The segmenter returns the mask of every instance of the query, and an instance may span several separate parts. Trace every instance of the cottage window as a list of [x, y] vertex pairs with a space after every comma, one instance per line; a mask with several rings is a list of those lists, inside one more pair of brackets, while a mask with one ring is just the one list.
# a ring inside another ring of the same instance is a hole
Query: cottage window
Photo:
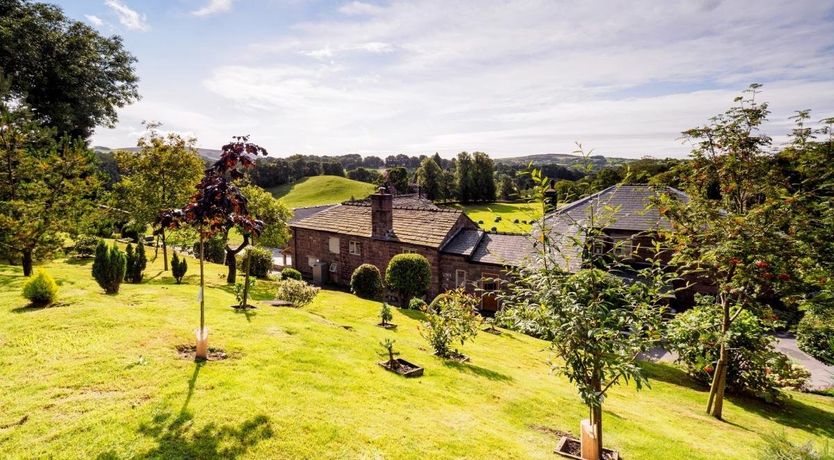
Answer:
[[355, 241], [350, 241], [349, 244], [349, 253], [352, 255], [357, 255], [357, 256], [361, 255], [361, 242]]
[[632, 256], [633, 250], [632, 240], [630, 238], [626, 238], [616, 242], [614, 247], [614, 251], [617, 256], [623, 258], [629, 258]]
[[596, 255], [601, 255], [605, 253], [605, 243], [602, 241], [597, 240], [592, 243], [591, 247], [592, 249], [592, 253]]
[[465, 287], [466, 281], [466, 271], [464, 270], [460, 269], [456, 270], [456, 277], [455, 275], [456, 283], [456, 287]]
[[416, 250], [405, 247], [402, 248], [402, 253], [405, 254], [417, 253], [417, 251]]
[[340, 250], [340, 241], [338, 237], [330, 237], [329, 240], [329, 249], [330, 253], [337, 254], [339, 254]]

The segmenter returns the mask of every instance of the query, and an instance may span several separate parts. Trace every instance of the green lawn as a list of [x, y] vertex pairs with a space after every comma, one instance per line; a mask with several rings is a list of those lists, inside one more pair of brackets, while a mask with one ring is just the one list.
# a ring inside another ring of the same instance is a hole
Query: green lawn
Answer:
[[272, 194], [290, 208], [307, 207], [328, 204], [336, 204], [353, 198], [358, 199], [364, 199], [376, 189], [374, 185], [337, 176], [315, 176], [305, 178], [297, 182], [269, 189]]
[[[463, 209], [468, 216], [486, 230], [491, 230], [494, 226], [499, 232], [530, 233], [532, 226], [530, 222], [541, 217], [542, 211], [542, 207], [540, 203], [490, 203], [488, 204], [466, 205], [455, 205], [458, 209]], [[496, 222], [496, 217], [501, 217], [500, 221]], [[525, 224], [521, 221], [526, 221], [529, 223]], [[516, 218], [520, 223], [515, 223]]]
[[[124, 285], [117, 296], [104, 295], [90, 276], [90, 262], [56, 261], [44, 266], [61, 284], [59, 307], [30, 309], [19, 295], [24, 279], [19, 268], [0, 264], [0, 446], [3, 458], [462, 458], [554, 458], [555, 430], [575, 432], [587, 411], [566, 379], [549, 373], [547, 344], [513, 332], [497, 336], [484, 333], [461, 349], [472, 358], [469, 364], [447, 363], [433, 356], [417, 330], [420, 313], [395, 310], [396, 332], [376, 327], [379, 304], [336, 291], [323, 291], [312, 305], [302, 309], [274, 308], [260, 303], [259, 309], [243, 314], [233, 310], [234, 296], [223, 283], [223, 266], [208, 264], [207, 319], [211, 346], [224, 348], [232, 359], [200, 364], [178, 357], [175, 347], [193, 343], [197, 322], [197, 262], [191, 258], [185, 285], [175, 285], [169, 274], [160, 272], [161, 258], [148, 266], [144, 285]], [[653, 388], [639, 392], [627, 386], [614, 389], [605, 405], [605, 441], [630, 459], [748, 459], [754, 457], [762, 433], [785, 432], [792, 440], [821, 442], [834, 438], [834, 398], [793, 392], [791, 401], [781, 409], [742, 399], [731, 399], [725, 409], [726, 423], [705, 415], [706, 390], [692, 386], [682, 371], [667, 365], [648, 365]], [[425, 366], [424, 377], [404, 380], [377, 367], [380, 340], [393, 337], [403, 358]], [[268, 299], [275, 286], [260, 281], [255, 300]]]

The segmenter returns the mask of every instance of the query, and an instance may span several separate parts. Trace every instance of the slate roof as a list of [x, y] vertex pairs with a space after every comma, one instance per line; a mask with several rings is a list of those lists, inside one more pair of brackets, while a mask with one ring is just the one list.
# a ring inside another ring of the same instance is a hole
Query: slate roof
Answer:
[[534, 251], [533, 244], [533, 240], [531, 235], [486, 233], [470, 258], [474, 262], [512, 266], [519, 266], [525, 262]]
[[[437, 248], [444, 243], [462, 214], [460, 210], [445, 209], [429, 210], [395, 207], [393, 211], [393, 233], [387, 240]], [[372, 229], [371, 206], [362, 204], [347, 203], [334, 206], [316, 213], [311, 216], [290, 223], [291, 227], [316, 230], [356, 236], [371, 237]]]
[[[644, 231], [656, 230], [669, 227], [668, 220], [660, 216], [656, 208], [650, 206], [652, 199], [664, 193], [681, 200], [688, 200], [687, 195], [672, 187], [657, 187], [646, 185], [615, 185], [597, 193], [571, 203], [550, 214], [547, 218], [549, 226], [570, 225], [586, 221], [590, 218], [592, 211], [596, 214], [600, 227], [613, 230]], [[614, 209], [614, 214], [606, 210], [607, 206]]]
[[484, 234], [482, 230], [463, 229], [458, 232], [442, 249], [443, 252], [453, 254], [462, 255], [467, 257], [471, 256], [473, 252], [479, 244]]
[[295, 208], [292, 211], [293, 215], [288, 223], [291, 224], [297, 221], [304, 219], [324, 210], [325, 210], [337, 205], [331, 204], [327, 205], [324, 205], [307, 207]]

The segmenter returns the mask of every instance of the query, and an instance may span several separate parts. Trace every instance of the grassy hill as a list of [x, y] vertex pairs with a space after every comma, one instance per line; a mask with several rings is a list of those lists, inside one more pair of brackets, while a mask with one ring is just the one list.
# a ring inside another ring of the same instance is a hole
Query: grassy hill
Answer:
[[[577, 432], [579, 420], [588, 415], [567, 379], [549, 373], [547, 343], [512, 332], [496, 336], [484, 332], [460, 349], [472, 359], [463, 365], [434, 358], [418, 331], [420, 312], [394, 311], [395, 332], [377, 328], [379, 305], [342, 292], [322, 291], [313, 305], [300, 309], [270, 307], [259, 301], [273, 297], [273, 283], [259, 280], [254, 297], [259, 309], [243, 313], [233, 310], [234, 294], [223, 282], [224, 267], [208, 263], [206, 299], [210, 346], [225, 349], [230, 359], [197, 364], [178, 355], [177, 346], [194, 344], [194, 330], [198, 322], [196, 260], [188, 258], [189, 272], [183, 285], [175, 285], [169, 274], [161, 272], [161, 258], [149, 264], [143, 285], [124, 284], [119, 295], [105, 295], [90, 276], [90, 261], [60, 260], [44, 266], [61, 283], [59, 307], [30, 309], [19, 294], [24, 281], [19, 268], [0, 264], [0, 443], [7, 458], [299, 458], [552, 458], [558, 431]], [[683, 372], [672, 366], [645, 364], [652, 379], [652, 388], [637, 393], [632, 387], [616, 387], [605, 402], [605, 441], [629, 459], [748, 459], [757, 456], [762, 434], [784, 431], [791, 440], [821, 442], [834, 438], [834, 398], [797, 393], [781, 408], [732, 397], [725, 407], [726, 423], [705, 415], [706, 389], [694, 386]], [[394, 338], [402, 357], [425, 367], [424, 377], [406, 380], [379, 368], [382, 338]]]
[[[461, 209], [484, 230], [490, 230], [495, 227], [498, 232], [529, 233], [532, 228], [531, 222], [541, 217], [542, 207], [540, 203], [486, 203], [488, 204], [454, 205], [454, 207]], [[496, 221], [499, 216], [500, 220]]]
[[280, 199], [285, 205], [291, 208], [314, 206], [318, 205], [339, 203], [353, 198], [362, 199], [373, 193], [375, 185], [336, 176], [312, 176], [294, 183], [268, 189], [275, 197]]

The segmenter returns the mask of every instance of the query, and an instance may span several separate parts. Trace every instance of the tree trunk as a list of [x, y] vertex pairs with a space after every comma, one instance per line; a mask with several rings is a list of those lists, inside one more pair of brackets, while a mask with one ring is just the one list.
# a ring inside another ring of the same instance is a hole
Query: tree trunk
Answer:
[[228, 247], [226, 249], [225, 261], [228, 269], [227, 278], [227, 284], [234, 284], [236, 277], [236, 252]]
[[27, 248], [22, 251], [22, 265], [24, 276], [31, 276], [33, 269], [33, 252], [31, 248]]
[[729, 362], [729, 356], [728, 347], [726, 342], [731, 324], [730, 319], [730, 305], [729, 301], [725, 299], [722, 303], [722, 311], [723, 315], [722, 322], [722, 341], [720, 349], [719, 358], [714, 371], [715, 372], [710, 390], [707, 412], [711, 415], [718, 419], [722, 419], [723, 403], [726, 385], [726, 379]]
[[[200, 360], [205, 360], [207, 357], [207, 340], [205, 328], [205, 319], [204, 312], [205, 296], [204, 287], [205, 289], [204, 276], [204, 238], [202, 225], [200, 228], [200, 290], [199, 294], [200, 304], [200, 325], [198, 343], [196, 348], [195, 359]], [[200, 340], [205, 340], [205, 346], [201, 347]]]
[[168, 271], [169, 270], [168, 261], [167, 248], [166, 237], [164, 227], [161, 232], [161, 237], [163, 253], [163, 257], [164, 271]]
[[[591, 408], [591, 421], [595, 429], [595, 433], [597, 445], [597, 453], [598, 451], [601, 459], [603, 452], [602, 420], [602, 410], [601, 405]], [[601, 391], [601, 382], [597, 380], [594, 384], [594, 390], [598, 395]]]
[[245, 308], [248, 306], [248, 294], [249, 282], [251, 258], [251, 252], [247, 251], [245, 263], [246, 267], [245, 268], [245, 277], [243, 291], [243, 302], [242, 307]]

